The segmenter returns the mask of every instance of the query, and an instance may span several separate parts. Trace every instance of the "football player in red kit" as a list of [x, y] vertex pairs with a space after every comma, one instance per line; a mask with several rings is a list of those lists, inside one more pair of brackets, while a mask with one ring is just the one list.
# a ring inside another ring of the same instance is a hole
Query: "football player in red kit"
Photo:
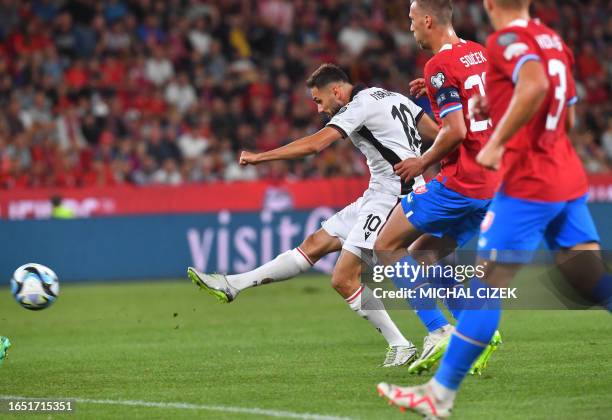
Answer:
[[[489, 141], [477, 156], [478, 163], [492, 170], [501, 169], [503, 176], [501, 186], [491, 204], [482, 226], [478, 245], [481, 264], [487, 264], [484, 279], [473, 278], [469, 288], [506, 287], [520, 266], [531, 260], [534, 251], [543, 238], [550, 250], [555, 250], [558, 266], [572, 284], [587, 292], [593, 303], [612, 309], [612, 279], [598, 258], [599, 238], [586, 204], [587, 180], [581, 164], [568, 138], [567, 131], [573, 125], [576, 99], [572, 68], [572, 54], [555, 31], [529, 18], [529, 0], [484, 0], [485, 8], [496, 31], [487, 41], [488, 61], [486, 89], [494, 131]], [[431, 382], [415, 387], [401, 387], [380, 383], [377, 390], [395, 404], [431, 418], [445, 418], [450, 416], [457, 391], [473, 362], [488, 344], [498, 325], [501, 312], [499, 298], [480, 301], [480, 310], [463, 311], [440, 367]], [[580, 272], [580, 285], [576, 280], [576, 272]]]
[[[424, 78], [411, 83], [412, 95], [427, 94], [440, 130], [431, 148], [419, 157], [406, 159], [396, 166], [397, 173], [407, 180], [420, 175], [428, 168], [438, 163], [441, 167], [440, 173], [423, 187], [416, 189], [401, 200], [401, 206], [396, 207], [379, 235], [375, 247], [380, 263], [390, 265], [399, 260], [403, 263], [413, 265], [421, 263], [431, 264], [465, 244], [477, 234], [499, 182], [498, 174], [476, 164], [476, 157], [493, 132], [488, 116], [477, 120], [470, 115], [474, 97], [484, 95], [484, 84], [487, 65], [487, 55], [484, 47], [477, 43], [460, 39], [452, 27], [452, 5], [450, 0], [416, 0], [411, 3], [410, 15], [412, 22], [411, 28], [419, 45], [435, 54], [427, 63], [424, 70]], [[428, 332], [420, 357], [409, 366], [408, 373], [420, 373], [431, 368], [443, 355], [453, 330], [433, 299], [418, 296], [407, 300]], [[397, 276], [392, 279], [398, 288], [420, 289], [434, 287], [463, 287], [452, 279], [422, 277], [408, 281]], [[474, 365], [472, 373], [481, 373], [489, 357], [501, 341], [497, 333], [486, 351]], [[463, 305], [461, 299], [446, 299], [446, 303], [454, 318], [458, 320]]]

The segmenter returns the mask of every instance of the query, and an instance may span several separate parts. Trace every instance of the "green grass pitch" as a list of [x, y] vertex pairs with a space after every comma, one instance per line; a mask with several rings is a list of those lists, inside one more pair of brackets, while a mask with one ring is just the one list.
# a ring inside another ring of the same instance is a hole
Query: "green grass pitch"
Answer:
[[[9, 336], [13, 344], [8, 358], [0, 368], [0, 396], [66, 397], [111, 401], [107, 404], [77, 401], [73, 418], [216, 418], [237, 419], [266, 418], [252, 410], [244, 413], [228, 411], [233, 407], [299, 414], [307, 413], [365, 419], [415, 418], [387, 406], [374, 390], [378, 381], [417, 385], [430, 376], [410, 377], [404, 368], [380, 369], [386, 348], [383, 338], [352, 312], [332, 289], [325, 276], [306, 276], [299, 279], [246, 291], [232, 304], [222, 305], [184, 279], [171, 281], [91, 284], [63, 284], [58, 301], [49, 310], [30, 312], [15, 304], [7, 288], [0, 289], [0, 334]], [[461, 389], [454, 412], [456, 419], [526, 418], [557, 419], [612, 418], [612, 319], [605, 311], [509, 311], [504, 314], [501, 327], [504, 342], [482, 377], [469, 377]], [[424, 331], [411, 311], [403, 310], [390, 313], [408, 337], [421, 346]], [[112, 403], [127, 400], [163, 403], [190, 403], [198, 406], [126, 406]]]

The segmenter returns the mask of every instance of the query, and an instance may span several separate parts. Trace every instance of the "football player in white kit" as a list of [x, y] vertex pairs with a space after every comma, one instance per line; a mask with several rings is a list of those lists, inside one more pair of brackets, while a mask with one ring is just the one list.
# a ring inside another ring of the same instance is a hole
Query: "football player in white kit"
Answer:
[[332, 252], [342, 251], [332, 274], [332, 285], [354, 311], [373, 325], [387, 340], [389, 348], [382, 366], [386, 367], [406, 365], [416, 358], [417, 349], [399, 330], [387, 313], [382, 302], [360, 281], [362, 262], [372, 264], [372, 250], [378, 233], [400, 198], [425, 182], [421, 176], [404, 183], [396, 174], [393, 167], [405, 159], [420, 156], [421, 136], [433, 141], [439, 129], [420, 107], [403, 95], [378, 88], [351, 84], [346, 74], [334, 64], [322, 64], [306, 82], [319, 111], [332, 117], [325, 127], [313, 134], [276, 149], [261, 153], [241, 152], [240, 165], [256, 164], [276, 160], [296, 159], [319, 152], [335, 142], [348, 138], [366, 157], [371, 176], [368, 188], [361, 197], [321, 224], [322, 228], [310, 235], [297, 248], [284, 252], [271, 261], [249, 272], [235, 275], [203, 274], [190, 267], [187, 272], [193, 282], [223, 302], [231, 302], [244, 289], [272, 282], [286, 280], [310, 269], [319, 259]]

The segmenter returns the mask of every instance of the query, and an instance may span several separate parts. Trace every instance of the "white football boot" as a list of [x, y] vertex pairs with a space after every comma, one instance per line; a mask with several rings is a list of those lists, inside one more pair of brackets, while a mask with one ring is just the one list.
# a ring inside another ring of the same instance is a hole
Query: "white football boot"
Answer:
[[412, 362], [417, 356], [417, 348], [410, 341], [408, 345], [389, 346], [386, 357], [381, 367], [394, 367], [403, 366], [408, 364]]
[[189, 266], [187, 273], [192, 282], [198, 286], [202, 290], [204, 290], [219, 300], [224, 303], [230, 303], [235, 299], [239, 292], [239, 290], [231, 286], [227, 280], [225, 275], [219, 274], [206, 274], [198, 272], [195, 268]]

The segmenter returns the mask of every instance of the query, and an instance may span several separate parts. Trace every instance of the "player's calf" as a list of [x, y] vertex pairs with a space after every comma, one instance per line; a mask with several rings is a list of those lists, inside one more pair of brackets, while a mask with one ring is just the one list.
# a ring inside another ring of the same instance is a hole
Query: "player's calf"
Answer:
[[594, 242], [577, 245], [571, 249], [567, 250], [559, 251], [556, 256], [556, 263], [565, 280], [580, 294], [580, 297], [605, 308], [612, 312], [612, 274], [608, 272], [606, 265], [602, 258], [599, 244]]
[[349, 306], [353, 311], [366, 320], [386, 338], [390, 348], [384, 363], [384, 367], [393, 366], [400, 366], [410, 363], [416, 356], [416, 347], [404, 337], [388, 314], [381, 300], [375, 297], [372, 291], [360, 282], [362, 260], [348, 250], [343, 250], [337, 263], [332, 278], [332, 286], [342, 295]]
[[309, 270], [316, 261], [328, 253], [339, 250], [341, 245], [339, 240], [321, 229], [308, 236], [300, 246], [282, 253], [272, 260], [253, 270], [244, 273], [231, 275], [211, 274], [201, 273], [190, 267], [188, 271], [188, 275], [192, 282], [221, 301], [226, 303], [233, 301], [240, 292], [249, 288], [269, 283], [287, 280]]

